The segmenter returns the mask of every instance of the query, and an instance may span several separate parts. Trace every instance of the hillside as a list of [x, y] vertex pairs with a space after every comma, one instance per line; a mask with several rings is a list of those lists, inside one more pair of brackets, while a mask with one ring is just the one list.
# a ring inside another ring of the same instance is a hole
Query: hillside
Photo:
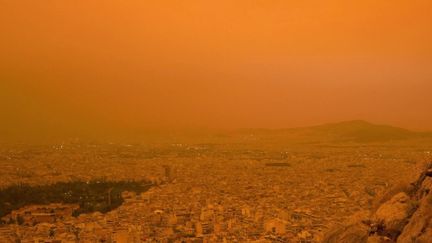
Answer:
[[391, 140], [396, 140], [422, 137], [422, 133], [415, 132], [405, 129], [391, 126], [387, 125], [377, 125], [365, 121], [357, 120], [355, 121], [350, 121], [332, 124], [323, 125], [309, 128], [318, 135], [332, 137], [336, 140], [344, 140], [360, 142], [386, 141]]
[[384, 193], [378, 201], [378, 204], [369, 211], [358, 212], [342, 224], [328, 231], [323, 243], [366, 243], [371, 242], [382, 243], [386, 242], [395, 243], [404, 243], [411, 242], [424, 243], [431, 242], [432, 236], [432, 227], [431, 223], [432, 215], [432, 195], [430, 192], [432, 188], [432, 163], [426, 163], [423, 170], [419, 175], [417, 180], [407, 185], [400, 185], [391, 189]]
[[422, 132], [415, 132], [402, 128], [386, 125], [379, 125], [360, 120], [356, 120], [337, 123], [326, 124], [317, 126], [285, 129], [250, 129], [238, 131], [236, 135], [243, 135], [254, 136], [263, 140], [269, 140], [273, 139], [296, 142], [302, 142], [306, 143], [311, 142], [357, 142], [361, 143], [376, 142], [385, 142], [390, 141], [411, 139], [428, 138], [432, 138], [432, 133]]

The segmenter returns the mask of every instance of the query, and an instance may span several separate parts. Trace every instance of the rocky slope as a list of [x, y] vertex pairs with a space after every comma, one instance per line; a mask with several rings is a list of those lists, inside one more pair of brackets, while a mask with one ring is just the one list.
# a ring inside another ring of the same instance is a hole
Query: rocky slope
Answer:
[[360, 212], [353, 216], [341, 226], [336, 227], [328, 232], [323, 242], [326, 243], [378, 243], [385, 242], [408, 243], [432, 243], [432, 163], [426, 163], [421, 171], [416, 181], [412, 183], [394, 188], [383, 195], [380, 200], [377, 200], [377, 205], [369, 211]]

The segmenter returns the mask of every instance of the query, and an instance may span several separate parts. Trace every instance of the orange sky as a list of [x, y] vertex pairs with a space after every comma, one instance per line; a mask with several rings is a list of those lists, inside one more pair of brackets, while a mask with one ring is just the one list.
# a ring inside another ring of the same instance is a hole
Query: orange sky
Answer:
[[210, 127], [217, 128], [262, 127], [274, 128], [300, 126], [355, 119], [360, 119], [417, 129], [432, 129], [432, 2], [411, 0], [312, 1], [264, 0], [212, 1], [162, 0], [152, 1], [140, 0], [116, 1], [0, 0], [0, 124], [2, 133], [46, 131], [86, 131], [94, 128], [113, 129], [121, 128]]

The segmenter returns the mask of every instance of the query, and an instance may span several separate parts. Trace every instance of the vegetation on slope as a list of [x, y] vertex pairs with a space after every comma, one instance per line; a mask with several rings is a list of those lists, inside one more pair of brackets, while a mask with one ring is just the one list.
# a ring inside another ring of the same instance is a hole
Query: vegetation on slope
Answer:
[[0, 218], [15, 210], [27, 205], [38, 204], [60, 203], [71, 204], [79, 204], [80, 208], [73, 215], [98, 211], [104, 213], [120, 206], [124, 202], [120, 194], [124, 191], [132, 191], [138, 193], [144, 192], [151, 187], [150, 183], [143, 181], [101, 181], [95, 180], [88, 182], [79, 181], [69, 182], [59, 182], [54, 184], [37, 186], [23, 185], [13, 185], [0, 190]]

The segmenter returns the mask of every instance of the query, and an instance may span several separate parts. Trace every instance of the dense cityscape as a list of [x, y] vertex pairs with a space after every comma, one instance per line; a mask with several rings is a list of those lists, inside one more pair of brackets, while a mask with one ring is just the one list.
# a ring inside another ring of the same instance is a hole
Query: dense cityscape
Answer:
[[0, 243], [432, 243], [432, 0], [401, 1], [347, 0], [310, 1], [276, 0], [155, 0], [86, 0], [0, 0]]
[[[6, 242], [165, 242], [322, 242], [325, 232], [354, 214], [371, 208], [376, 195], [401, 182], [414, 180], [414, 169], [417, 163], [431, 157], [430, 147], [421, 143], [413, 144], [399, 142], [349, 145], [345, 143], [304, 145], [260, 144], [254, 140], [244, 143], [192, 143], [188, 144], [178, 143], [151, 145], [140, 144], [88, 143], [71, 142], [54, 145], [26, 146], [22, 145], [4, 146], [1, 152], [1, 187], [6, 188], [17, 183], [36, 186], [65, 182], [102, 180], [115, 181], [146, 181], [152, 185], [149, 189], [138, 193], [125, 189], [120, 192], [123, 202], [120, 206], [109, 210], [76, 214], [80, 204], [60, 203], [26, 205], [2, 217], [3, 224], [0, 228], [0, 239]], [[102, 196], [101, 201], [106, 202], [107, 198]]]

